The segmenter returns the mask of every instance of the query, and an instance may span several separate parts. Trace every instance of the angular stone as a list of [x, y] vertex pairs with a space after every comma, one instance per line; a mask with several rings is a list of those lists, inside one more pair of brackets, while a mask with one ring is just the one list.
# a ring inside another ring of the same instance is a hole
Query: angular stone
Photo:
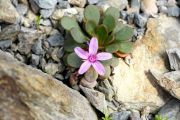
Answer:
[[51, 9], [55, 7], [57, 3], [57, 0], [33, 0], [40, 8], [47, 9]]
[[171, 99], [173, 100], [169, 101], [166, 105], [162, 107], [158, 113], [160, 116], [161, 114], [163, 118], [168, 118], [168, 120], [180, 120], [180, 101], [179, 101], [175, 99]]
[[180, 8], [177, 6], [171, 6], [173, 7], [169, 7], [167, 11], [168, 15], [168, 16], [172, 16], [176, 17], [180, 16]]
[[[149, 19], [148, 23], [147, 24], [147, 30], [145, 35], [143, 39], [139, 40], [136, 41], [132, 54], [132, 62], [131, 66], [128, 66], [124, 61], [120, 59], [120, 62], [117, 68], [116, 66], [114, 70], [115, 75], [114, 76], [114, 80], [112, 80], [113, 85], [116, 92], [115, 97], [117, 101], [124, 103], [127, 108], [141, 109], [142, 108], [146, 106], [150, 107], [151, 111], [156, 110], [164, 105], [166, 102], [172, 96], [170, 96], [163, 91], [155, 82], [153, 82], [154, 78], [153, 77], [149, 72], [150, 69], [155, 69], [163, 73], [168, 71], [166, 67], [167, 63], [168, 64], [166, 52], [166, 49], [172, 48], [180, 46], [180, 37], [178, 37], [180, 34], [178, 31], [180, 31], [180, 24], [176, 18], [172, 18], [164, 16], [160, 16], [159, 18]], [[167, 23], [171, 23], [172, 24], [167, 24]]]
[[24, 15], [27, 13], [28, 9], [28, 7], [26, 5], [22, 4], [18, 4], [16, 8], [19, 14], [23, 16]]
[[98, 110], [102, 112], [103, 114], [107, 109], [107, 103], [106, 103], [104, 94], [98, 91], [88, 88], [84, 87], [80, 85], [80, 87], [84, 93], [89, 102]]
[[44, 18], [49, 18], [53, 13], [54, 9], [42, 9], [41, 8], [40, 13], [43, 19]]
[[156, 78], [155, 80], [164, 90], [168, 91], [171, 95], [180, 100], [180, 71], [176, 71], [170, 72], [163, 74], [162, 74], [158, 71], [152, 69], [151, 71], [152, 75]]
[[157, 6], [156, 5], [156, 0], [142, 0], [141, 3], [141, 9], [145, 14], [154, 16], [155, 15], [157, 14], [158, 10]]
[[10, 40], [1, 40], [0, 43], [0, 48], [3, 49], [9, 48], [12, 44], [12, 41]]
[[24, 64], [20, 63], [15, 60], [7, 53], [0, 51], [0, 90], [1, 88], [0, 97], [0, 116], [1, 120], [97, 120], [97, 117], [93, 109], [88, 101], [81, 95], [76, 91], [71, 89], [63, 84], [63, 83], [40, 71]]
[[170, 68], [173, 70], [180, 70], [180, 48], [175, 48], [167, 50], [168, 58], [169, 58]]
[[2, 30], [0, 33], [0, 40], [8, 40], [6, 39], [10, 40], [14, 40], [13, 41], [17, 39], [17, 35], [19, 34], [20, 30], [20, 26], [18, 25], [10, 25], [8, 26], [3, 29]]
[[86, 2], [86, 0], [68, 0], [69, 3], [73, 5], [75, 5], [79, 7], [83, 7], [82, 8], [85, 6]]
[[39, 65], [40, 57], [34, 54], [32, 54], [31, 57], [31, 65], [35, 66]]
[[35, 43], [32, 47], [32, 51], [37, 55], [43, 55], [45, 53], [42, 47], [42, 40], [39, 39], [39, 40], [35, 42]]
[[45, 65], [44, 71], [47, 73], [51, 75], [54, 75], [58, 70], [58, 64], [52, 63], [47, 63], [49, 64]]
[[111, 114], [110, 116], [112, 119], [113, 120], [128, 120], [131, 113], [130, 111], [122, 111], [120, 112], [116, 112]]
[[64, 41], [64, 40], [63, 36], [59, 33], [57, 33], [53, 35], [48, 38], [47, 41], [49, 42], [50, 46], [55, 47], [62, 45], [63, 45]]
[[99, 1], [100, 0], [88, 0], [88, 4], [97, 4]]
[[0, 21], [2, 21], [10, 23], [15, 23], [19, 22], [20, 18], [20, 17], [14, 6], [12, 4], [10, 0], [0, 0]]

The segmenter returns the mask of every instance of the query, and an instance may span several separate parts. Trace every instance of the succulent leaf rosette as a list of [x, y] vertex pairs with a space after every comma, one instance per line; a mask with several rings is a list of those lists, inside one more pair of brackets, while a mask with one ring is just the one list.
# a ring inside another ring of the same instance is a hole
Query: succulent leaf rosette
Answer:
[[[83, 22], [80, 26], [74, 17], [72, 17], [64, 16], [61, 20], [61, 26], [67, 31], [65, 43], [64, 48], [67, 53], [66, 57], [66, 61], [69, 66], [76, 68], [80, 68], [79, 70], [79, 74], [82, 74], [86, 72], [91, 65], [94, 69], [95, 69], [97, 73], [101, 75], [105, 72], [105, 76], [109, 71], [110, 73], [110, 67], [114, 67], [118, 65], [118, 58], [120, 54], [129, 54], [132, 50], [133, 44], [129, 41], [132, 37], [134, 33], [132, 28], [118, 21], [119, 17], [119, 12], [116, 8], [112, 7], [110, 7], [101, 15], [99, 10], [96, 6], [92, 5], [89, 5], [85, 8], [84, 13], [84, 18]], [[91, 64], [86, 62], [90, 60], [87, 58], [87, 57], [91, 51], [87, 52], [88, 50], [89, 49], [94, 49], [90, 46], [93, 39], [97, 40], [97, 48], [93, 47], [97, 54], [91, 58], [90, 59], [96, 59], [96, 63], [100, 63], [98, 67], [91, 63]], [[102, 61], [99, 59], [100, 53], [96, 52], [102, 52], [106, 53], [105, 57], [109, 58]], [[87, 67], [82, 67], [85, 63]], [[111, 59], [109, 59], [110, 57], [110, 53], [112, 54]], [[83, 54], [79, 53], [83, 51]], [[86, 56], [81, 56], [84, 54]], [[83, 61], [86, 60], [85, 62]], [[100, 60], [101, 62], [98, 61]]]

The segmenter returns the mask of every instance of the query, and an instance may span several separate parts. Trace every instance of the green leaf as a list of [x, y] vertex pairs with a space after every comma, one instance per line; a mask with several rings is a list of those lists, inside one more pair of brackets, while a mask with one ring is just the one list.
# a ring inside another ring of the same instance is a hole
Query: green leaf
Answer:
[[87, 37], [83, 34], [81, 30], [77, 28], [72, 28], [70, 31], [71, 35], [76, 42], [79, 43], [85, 43], [83, 42], [87, 41]]
[[104, 25], [101, 25], [97, 26], [97, 27], [95, 31], [96, 36], [98, 39], [99, 45], [104, 45], [106, 38], [107, 40], [108, 35], [108, 31], [106, 26]]
[[74, 41], [73, 38], [68, 38], [70, 39], [65, 39], [64, 46], [65, 51], [69, 52], [73, 52], [75, 47], [79, 46], [79, 44]]
[[124, 41], [128, 40], [132, 37], [134, 32], [132, 28], [127, 26], [124, 27], [115, 34], [115, 37], [117, 41]]
[[72, 53], [67, 56], [67, 61], [68, 65], [75, 68], [79, 68], [82, 63], [82, 60], [77, 56], [75, 52]]
[[79, 28], [79, 26], [75, 18], [71, 18], [71, 17], [64, 16], [61, 20], [61, 24], [63, 28], [67, 30], [71, 30], [73, 28]]
[[111, 44], [107, 46], [106, 46], [105, 50], [108, 52], [113, 53], [119, 50], [119, 43], [116, 42], [116, 43]]
[[110, 43], [114, 42], [115, 38], [114, 35], [110, 34], [112, 35], [109, 35], [105, 42], [105, 46], [110, 44]]
[[120, 16], [119, 11], [118, 9], [113, 7], [110, 7], [106, 10], [105, 15], [105, 16], [109, 15], [114, 17], [115, 20], [118, 20], [119, 16]]
[[121, 23], [123, 22], [118, 22], [116, 25], [116, 26], [113, 31], [113, 34], [117, 33], [119, 31], [124, 27], [125, 27], [125, 24]]
[[119, 49], [118, 50], [123, 53], [130, 53], [131, 52], [133, 47], [133, 43], [131, 42], [127, 42], [129, 41], [125, 42], [121, 42], [119, 45]]
[[91, 21], [95, 22], [96, 26], [99, 22], [100, 18], [100, 13], [97, 7], [93, 5], [89, 5], [85, 8], [84, 12], [84, 16], [86, 21]]
[[95, 30], [96, 26], [95, 22], [91, 21], [87, 21], [85, 24], [85, 29], [88, 34], [92, 36], [95, 34]]
[[116, 24], [115, 18], [109, 15], [107, 15], [104, 17], [103, 24], [107, 26], [108, 30], [108, 32], [110, 32], [115, 28]]
[[102, 62], [103, 65], [106, 66], [110, 66], [114, 67], [118, 66], [119, 62], [119, 59], [118, 58], [113, 56], [112, 59], [107, 60], [103, 61]]

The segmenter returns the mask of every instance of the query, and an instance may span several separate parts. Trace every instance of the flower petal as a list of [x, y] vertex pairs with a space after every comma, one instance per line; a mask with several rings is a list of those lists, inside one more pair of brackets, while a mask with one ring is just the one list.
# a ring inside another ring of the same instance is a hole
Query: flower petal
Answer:
[[99, 73], [97, 74], [104, 75], [105, 73], [105, 69], [103, 65], [98, 61], [96, 61], [96, 62], [92, 64], [92, 65], [97, 72]]
[[77, 55], [81, 58], [83, 59], [87, 59], [89, 55], [89, 53], [88, 52], [83, 50], [82, 48], [78, 47], [77, 46], [74, 50]]
[[98, 42], [97, 38], [93, 37], [90, 42], [89, 47], [89, 53], [92, 54], [96, 54], [98, 50]]
[[107, 60], [112, 58], [112, 54], [110, 53], [104, 52], [100, 52], [102, 53], [98, 53], [97, 56], [97, 60]]
[[79, 70], [78, 73], [81, 74], [85, 73], [89, 68], [90, 68], [91, 64], [88, 60], [86, 61], [81, 65]]

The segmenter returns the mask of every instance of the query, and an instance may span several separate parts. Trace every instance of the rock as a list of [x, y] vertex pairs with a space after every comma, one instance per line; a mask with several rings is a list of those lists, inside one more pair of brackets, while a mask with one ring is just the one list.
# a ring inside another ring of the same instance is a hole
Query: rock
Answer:
[[168, 7], [167, 14], [168, 12], [168, 16], [180, 17], [178, 16], [180, 16], [180, 8], [177, 6], [171, 6], [173, 7]]
[[10, 23], [15, 23], [19, 22], [20, 18], [20, 17], [14, 6], [12, 4], [10, 0], [1, 0], [0, 3], [0, 21], [2, 21]]
[[149, 120], [149, 117], [148, 119], [150, 112], [150, 108], [151, 107], [148, 106], [144, 107], [141, 111], [141, 119], [144, 120]]
[[163, 73], [168, 71], [166, 67], [168, 63], [167, 59], [166, 50], [167, 49], [179, 47], [180, 43], [179, 44], [180, 39], [179, 34], [180, 24], [176, 18], [167, 17], [163, 15], [157, 18], [152, 19], [152, 18], [148, 20], [147, 26], [147, 30], [144, 37], [140, 40], [136, 40], [132, 54], [132, 62], [129, 67], [124, 61], [120, 59], [120, 62], [118, 66], [114, 68], [114, 80], [111, 81], [114, 87], [115, 95], [115, 99], [120, 102], [124, 104], [126, 108], [131, 108], [139, 110], [146, 106], [150, 107], [151, 112], [161, 107], [168, 101], [171, 96], [167, 94], [153, 81], [154, 79], [152, 75], [148, 71], [153, 68]]
[[59, 62], [61, 60], [58, 58], [58, 54], [59, 48], [54, 48], [54, 49], [51, 53], [51, 57], [54, 61]]
[[35, 43], [32, 47], [32, 51], [37, 55], [43, 55], [45, 53], [42, 47], [42, 40], [39, 39], [36, 43], [35, 41]]
[[63, 36], [59, 33], [57, 33], [53, 35], [48, 38], [47, 41], [49, 42], [50, 46], [55, 47], [59, 46], [64, 44], [64, 40]]
[[11, 0], [11, 2], [13, 5], [13, 6], [17, 7], [18, 3], [18, 1], [16, 0]]
[[134, 12], [139, 13], [140, 7], [140, 0], [131, 0], [130, 2], [130, 6], [131, 8], [129, 9], [133, 9], [130, 11]]
[[145, 16], [143, 16], [139, 14], [135, 14], [134, 19], [135, 24], [139, 27], [142, 28], [146, 25], [147, 21], [148, 18]]
[[34, 54], [32, 54], [31, 57], [31, 65], [34, 66], [38, 66], [39, 65], [40, 57]]
[[97, 117], [93, 109], [85, 98], [76, 91], [71, 89], [65, 85], [63, 83], [40, 71], [31, 67], [18, 62], [15, 60], [7, 53], [0, 51], [0, 86], [1, 90], [0, 95], [0, 118], [3, 120], [8, 120], [6, 119], [13, 120], [11, 119], [18, 120], [34, 120], [32, 119], [41, 120], [97, 120]]
[[106, 78], [105, 80], [104, 80], [99, 83], [98, 90], [103, 93], [105, 94], [106, 100], [111, 101], [112, 101], [115, 93], [113, 87], [112, 86]]
[[162, 107], [158, 113], [158, 114], [163, 116], [164, 118], [168, 118], [168, 120], [179, 120], [180, 118], [180, 102], [178, 100], [174, 99], [172, 99], [172, 100], [168, 102], [165, 106]]
[[127, 20], [128, 24], [133, 24], [134, 22], [134, 18], [135, 14], [133, 13], [127, 15]]
[[25, 63], [26, 60], [24, 56], [23, 56], [18, 53], [15, 55], [15, 57], [16, 59], [23, 63]]
[[54, 77], [59, 80], [63, 81], [64, 79], [63, 75], [61, 74], [55, 74]]
[[27, 13], [28, 9], [28, 7], [26, 5], [22, 4], [18, 4], [16, 8], [18, 13], [23, 16]]
[[113, 120], [128, 120], [131, 113], [130, 111], [120, 111], [122, 112], [117, 112], [110, 114], [110, 116], [112, 119]]
[[44, 18], [49, 18], [53, 13], [54, 9], [42, 9], [41, 8], [40, 13], [43, 19]]
[[86, 2], [86, 0], [68, 0], [69, 3], [76, 6], [84, 8], [83, 7], [85, 6]]
[[62, 18], [64, 15], [64, 11], [61, 9], [56, 9], [53, 14], [52, 17], [54, 20], [58, 20]]
[[100, 0], [88, 0], [88, 4], [97, 4], [99, 1]]
[[50, 9], [55, 8], [56, 4], [57, 4], [57, 0], [29, 0], [35, 2], [38, 6], [39, 7], [45, 9]]
[[130, 120], [142, 120], [140, 117], [140, 112], [135, 110], [134, 109], [131, 113], [130, 118]]
[[141, 9], [145, 14], [155, 16], [157, 14], [158, 10], [157, 6], [156, 5], [156, 0], [142, 0], [141, 3]]
[[13, 41], [17, 39], [17, 35], [19, 34], [20, 30], [20, 26], [18, 25], [8, 25], [7, 27], [3, 28], [1, 32], [0, 33], [0, 40], [8, 40], [6, 39], [11, 40]]
[[[104, 7], [107, 8], [111, 6], [116, 8], [120, 10], [122, 10], [128, 6], [128, 1], [126, 0], [109, 0], [107, 1], [99, 1], [99, 4], [98, 2], [97, 6], [101, 6], [103, 9]], [[105, 10], [104, 8], [103, 11]]]
[[151, 71], [152, 75], [156, 78], [155, 80], [160, 86], [171, 94], [171, 95], [180, 100], [180, 80], [179, 82], [180, 78], [180, 71], [176, 71], [170, 72], [164, 74], [158, 73], [160, 72], [152, 69]]
[[166, 6], [167, 4], [167, 0], [157, 0], [156, 3], [157, 6]]
[[159, 9], [160, 13], [165, 13], [165, 15], [168, 11], [168, 8], [165, 6], [160, 6]]
[[32, 47], [41, 35], [41, 34], [37, 32], [38, 33], [20, 33], [18, 36], [19, 43], [18, 44], [18, 50], [21, 54], [25, 54], [26, 55], [30, 53], [32, 48]]
[[104, 94], [98, 91], [88, 88], [84, 87], [80, 85], [81, 90], [83, 91], [85, 95], [88, 100], [95, 108], [103, 113], [107, 110], [107, 103], [106, 103]]
[[24, 4], [24, 5], [28, 5], [28, 1], [26, 0], [18, 0], [18, 2]]
[[12, 44], [12, 41], [10, 40], [1, 40], [0, 43], [0, 47], [1, 49], [5, 49], [9, 48]]
[[51, 63], [47, 63], [49, 64], [45, 65], [44, 71], [49, 74], [52, 75], [54, 75], [58, 70], [58, 64]]
[[57, 55], [57, 56], [60, 60], [62, 58], [65, 52], [63, 47], [62, 47], [58, 50]]
[[71, 8], [71, 7], [68, 1], [58, 0], [58, 3], [56, 7], [59, 9], [64, 9]]
[[48, 19], [41, 19], [40, 24], [46, 26], [52, 26], [51, 21]]
[[122, 11], [124, 10], [120, 11], [120, 18], [124, 20], [126, 19], [127, 15], [127, 11]]
[[180, 70], [180, 48], [174, 48], [170, 49], [166, 51], [168, 55], [170, 66], [171, 70]]

